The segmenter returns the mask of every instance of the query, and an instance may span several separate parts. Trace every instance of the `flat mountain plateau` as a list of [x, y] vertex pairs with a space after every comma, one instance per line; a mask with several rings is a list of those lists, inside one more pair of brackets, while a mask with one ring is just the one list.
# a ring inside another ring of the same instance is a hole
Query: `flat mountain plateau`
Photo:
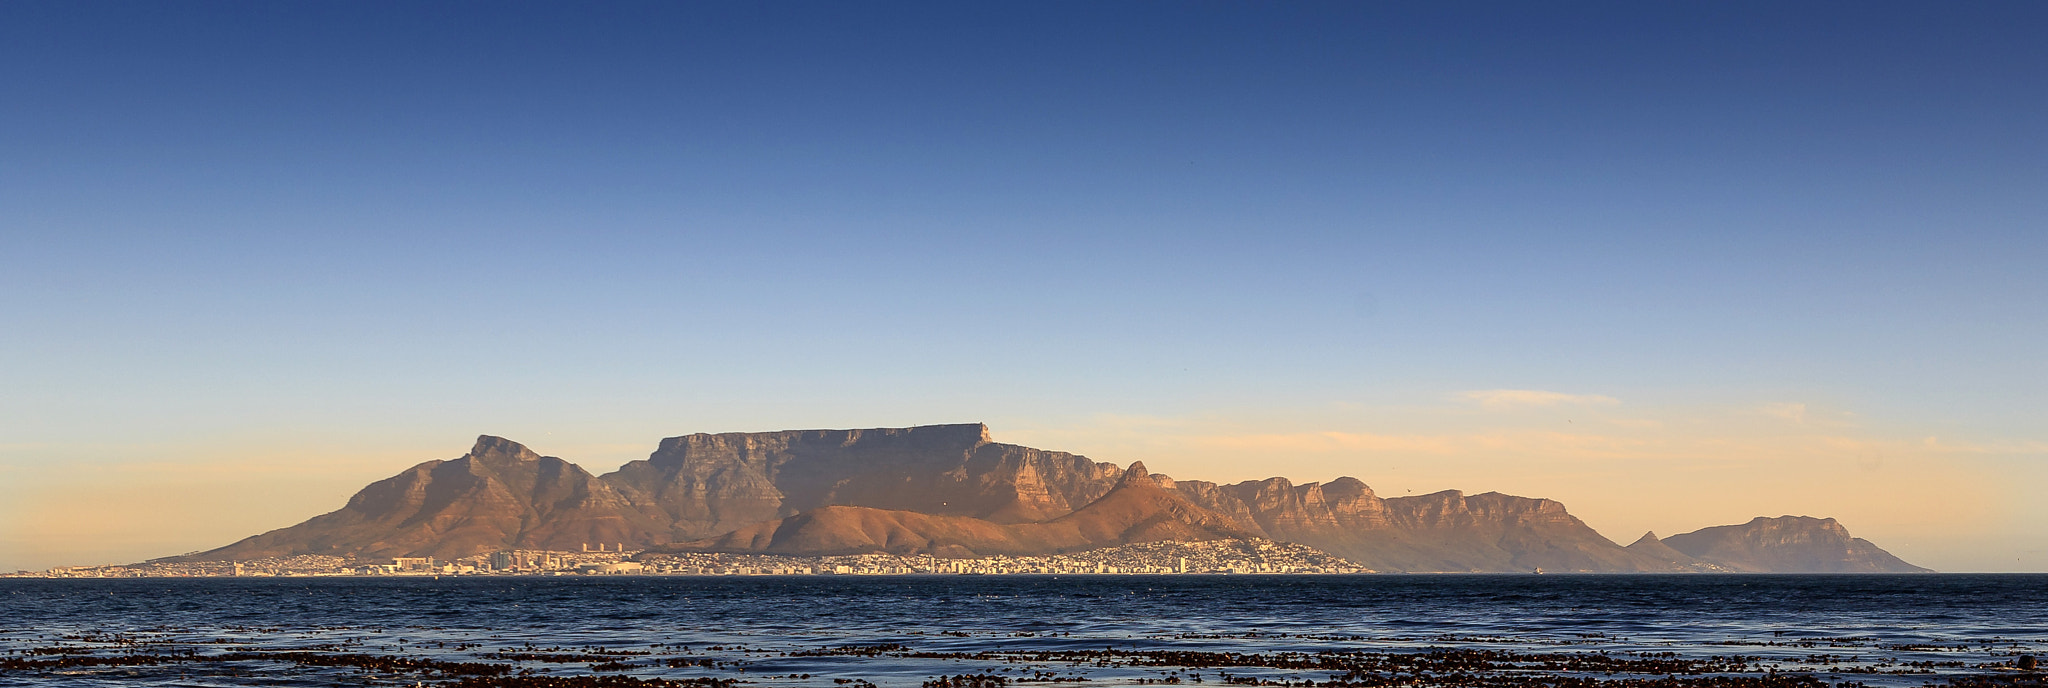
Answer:
[[209, 551], [158, 561], [221, 561], [313, 554], [366, 558], [425, 556], [449, 559], [506, 549], [575, 550], [587, 543], [615, 543], [650, 552], [735, 552], [810, 556], [882, 552], [957, 557], [1058, 554], [1142, 542], [1264, 538], [1307, 545], [1385, 572], [1923, 572], [1827, 519], [1783, 515], [1662, 538], [1647, 534], [1627, 548], [1603, 537], [1552, 500], [1454, 491], [1383, 499], [1354, 477], [1298, 485], [1279, 477], [1227, 485], [1168, 477], [1071, 454], [993, 442], [983, 424], [900, 428], [700, 434], [666, 438], [650, 456], [600, 476], [500, 437], [482, 436], [461, 459], [429, 461], [363, 488], [337, 511]]

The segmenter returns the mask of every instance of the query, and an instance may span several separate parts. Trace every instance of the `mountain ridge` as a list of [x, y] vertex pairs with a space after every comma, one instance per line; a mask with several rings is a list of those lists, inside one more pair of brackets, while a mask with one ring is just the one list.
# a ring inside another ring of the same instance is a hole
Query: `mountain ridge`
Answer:
[[1921, 571], [1826, 519], [1756, 520], [1623, 547], [1592, 530], [1555, 500], [1453, 491], [1382, 499], [1355, 477], [1300, 484], [1278, 477], [1226, 485], [1149, 473], [1140, 462], [1127, 469], [1078, 455], [995, 442], [982, 423], [894, 428], [695, 434], [664, 438], [653, 453], [601, 476], [501, 437], [483, 435], [463, 458], [424, 462], [357, 492], [342, 509], [216, 549], [166, 560], [204, 561], [315, 553], [359, 557], [430, 556], [448, 559], [502, 548], [572, 549], [591, 541], [662, 551], [745, 551], [803, 554], [885, 551], [952, 556], [1030, 554], [1154, 541], [1257, 537], [1309, 545], [1380, 571], [1441, 572]]

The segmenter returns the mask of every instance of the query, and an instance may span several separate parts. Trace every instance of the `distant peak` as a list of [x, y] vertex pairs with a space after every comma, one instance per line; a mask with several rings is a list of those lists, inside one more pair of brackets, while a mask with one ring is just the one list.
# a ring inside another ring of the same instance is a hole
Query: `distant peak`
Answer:
[[505, 438], [488, 435], [480, 435], [468, 455], [473, 458], [524, 461], [537, 461], [540, 457], [522, 444]]
[[1646, 533], [1630, 546], [1643, 545], [1653, 543], [1661, 543], [1661, 539], [1652, 531], [1646, 531]]
[[1802, 515], [1793, 515], [1787, 514], [1775, 518], [1760, 516], [1753, 519], [1747, 524], [1754, 526], [1777, 525], [1783, 527], [1818, 527], [1826, 529], [1832, 529], [1841, 528], [1835, 518], [1819, 518]]
[[1376, 495], [1369, 485], [1357, 478], [1345, 476], [1336, 479], [1323, 486], [1325, 494], [1338, 498], [1371, 497]]
[[1119, 480], [1120, 485], [1155, 484], [1142, 461], [1136, 461], [1129, 466]]

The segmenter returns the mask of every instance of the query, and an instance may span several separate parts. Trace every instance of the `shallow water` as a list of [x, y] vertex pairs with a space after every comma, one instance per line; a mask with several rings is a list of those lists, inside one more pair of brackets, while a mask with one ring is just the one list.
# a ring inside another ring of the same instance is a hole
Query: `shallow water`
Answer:
[[[1750, 576], [1467, 576], [1096, 576], [448, 578], [0, 580], [0, 651], [17, 664], [0, 670], [0, 685], [430, 685], [460, 680], [460, 671], [392, 665], [367, 658], [407, 658], [500, 666], [501, 675], [735, 679], [757, 685], [833, 687], [855, 682], [914, 687], [942, 676], [977, 675], [1019, 684], [1052, 677], [1096, 687], [1161, 682], [1345, 681], [1349, 685], [1555, 685], [1569, 677], [1600, 682], [1660, 678], [1812, 676], [1817, 682], [1897, 686], [1939, 685], [1960, 677], [2030, 681], [2008, 667], [2019, 654], [2048, 651], [2048, 575]], [[1503, 651], [1469, 665], [1437, 661], [1463, 650]], [[1597, 666], [1559, 662], [1588, 655], [1625, 661]], [[127, 665], [55, 659], [141, 657]]]

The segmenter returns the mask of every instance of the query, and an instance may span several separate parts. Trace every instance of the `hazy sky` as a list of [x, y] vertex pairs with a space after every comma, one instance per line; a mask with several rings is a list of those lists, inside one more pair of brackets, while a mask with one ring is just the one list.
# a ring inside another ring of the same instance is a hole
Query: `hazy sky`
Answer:
[[1832, 517], [1912, 562], [1945, 570], [2048, 570], [2048, 40], [2048, 4], [2016, 3], [942, 3], [389, 4], [0, 2], [0, 569], [122, 562], [210, 547], [337, 508], [356, 488], [422, 460], [460, 456], [477, 433], [502, 434], [601, 473], [684, 433], [988, 421], [998, 438], [1204, 479], [1360, 477], [1386, 497], [1452, 488], [1556, 498], [1613, 540], [1790, 513]]

